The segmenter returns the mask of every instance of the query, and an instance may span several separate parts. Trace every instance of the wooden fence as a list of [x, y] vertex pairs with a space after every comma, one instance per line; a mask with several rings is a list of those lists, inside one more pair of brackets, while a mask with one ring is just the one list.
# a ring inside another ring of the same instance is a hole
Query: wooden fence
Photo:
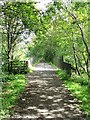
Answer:
[[19, 61], [15, 62], [17, 61], [12, 61], [11, 65], [12, 69], [11, 67], [12, 73], [16, 74], [17, 73], [27, 73], [28, 71], [28, 61]]

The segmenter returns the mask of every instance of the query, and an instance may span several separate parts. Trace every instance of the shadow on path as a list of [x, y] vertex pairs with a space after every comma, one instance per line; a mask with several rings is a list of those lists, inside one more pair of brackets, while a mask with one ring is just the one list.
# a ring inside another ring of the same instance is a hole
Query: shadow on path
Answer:
[[65, 88], [64, 84], [59, 78], [56, 74], [55, 71], [58, 69], [54, 68], [53, 68], [49, 65], [45, 63], [42, 63], [37, 65], [35, 70], [33, 73], [29, 74], [28, 75], [28, 85], [22, 95], [18, 102], [18, 104], [15, 109], [15, 115], [8, 120], [85, 120], [85, 115], [83, 111], [79, 109], [79, 100], [78, 102], [76, 98], [72, 97], [74, 96], [66, 89], [68, 88]]

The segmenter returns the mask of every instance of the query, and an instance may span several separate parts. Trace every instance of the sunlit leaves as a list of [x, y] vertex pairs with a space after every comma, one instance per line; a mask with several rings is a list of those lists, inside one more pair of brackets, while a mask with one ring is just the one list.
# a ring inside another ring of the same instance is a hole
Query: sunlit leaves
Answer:
[[[86, 48], [85, 46], [83, 37], [81, 32], [86, 35], [87, 30], [86, 29], [88, 15], [87, 17], [87, 3], [72, 3], [69, 7], [65, 8], [66, 7], [60, 4], [62, 3], [58, 2], [54, 2], [53, 7], [50, 8], [52, 9], [49, 9], [44, 19], [43, 18], [45, 27], [46, 26], [50, 26], [48, 27], [50, 28], [46, 27], [48, 30], [45, 35], [45, 33], [44, 32], [44, 36], [46, 36], [41, 39], [43, 41], [41, 45], [38, 47], [42, 46], [46, 46], [45, 47], [48, 51], [48, 48], [52, 50], [58, 56], [63, 55], [66, 61], [68, 61], [72, 63], [74, 63], [74, 52], [72, 48], [73, 43], [75, 45], [77, 59], [78, 63], [78, 66], [81, 67], [80, 64], [85, 67], [86, 66], [85, 63], [86, 61], [84, 60], [89, 58], [88, 57], [86, 52]], [[54, 8], [55, 10], [54, 17], [53, 15], [52, 19], [51, 19], [52, 14], [51, 14], [53, 11]], [[52, 20], [51, 21], [50, 25], [46, 24], [46, 21], [50, 21], [50, 19]], [[85, 37], [86, 45], [87, 43], [87, 38], [88, 37], [84, 36]], [[72, 43], [72, 41], [73, 41], [75, 42]], [[78, 8], [78, 9], [75, 8], [79, 7]], [[84, 56], [81, 55], [84, 54]], [[47, 49], [46, 47], [47, 44]], [[42, 32], [41, 34], [43, 34]], [[73, 37], [72, 35], [73, 33]], [[81, 30], [82, 28], [82, 31]]]
[[[76, 96], [81, 102], [82, 100], [82, 104], [79, 106], [81, 106], [84, 111], [85, 109], [85, 111], [89, 116], [90, 112], [90, 106], [89, 108], [90, 104], [90, 96], [88, 90], [87, 85], [84, 84], [89, 84], [87, 82], [87, 78], [85, 75], [84, 78], [80, 78], [79, 76], [74, 76], [73, 80], [66, 81], [65, 83], [68, 88], [72, 93], [72, 95], [73, 93], [75, 97]], [[83, 85], [81, 85], [82, 83], [83, 81]]]
[[10, 112], [9, 114], [10, 111], [9, 110], [16, 105], [16, 101], [21, 93], [22, 93], [25, 87], [26, 83], [26, 79], [24, 75], [13, 75], [13, 74], [9, 76], [10, 75], [4, 74], [3, 73], [3, 78], [6, 79], [7, 79], [5, 83], [4, 83], [2, 87], [3, 87], [2, 98], [2, 102], [3, 108], [1, 112], [0, 110], [0, 116], [1, 114], [0, 118], [2, 118], [2, 119], [9, 116]]

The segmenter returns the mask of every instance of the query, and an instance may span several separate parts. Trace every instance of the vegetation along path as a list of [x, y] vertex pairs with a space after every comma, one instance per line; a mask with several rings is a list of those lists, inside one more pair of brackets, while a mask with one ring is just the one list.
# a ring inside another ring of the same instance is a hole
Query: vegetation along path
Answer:
[[18, 104], [16, 107], [15, 113], [13, 117], [10, 118], [10, 120], [85, 120], [85, 115], [83, 111], [79, 109], [79, 101], [75, 98], [73, 96], [70, 92], [64, 85], [63, 81], [60, 80], [56, 73], [56, 69], [52, 67], [46, 63], [41, 63], [37, 65], [35, 71], [32, 73], [28, 74], [29, 82], [28, 80], [28, 85], [22, 95], [20, 99], [19, 100]]

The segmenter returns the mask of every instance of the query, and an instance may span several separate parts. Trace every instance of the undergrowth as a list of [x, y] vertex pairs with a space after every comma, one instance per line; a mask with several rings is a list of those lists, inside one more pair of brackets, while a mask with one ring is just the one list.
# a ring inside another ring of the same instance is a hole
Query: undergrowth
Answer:
[[4, 118], [8, 118], [10, 114], [10, 112], [13, 112], [9, 110], [14, 107], [16, 105], [17, 101], [17, 100], [22, 92], [23, 92], [24, 89], [26, 84], [26, 80], [25, 75], [19, 74], [15, 75], [11, 74], [13, 75], [5, 75], [3, 76], [2, 85], [2, 100], [1, 98], [2, 102], [2, 108], [0, 112], [0, 118], [1, 116], [0, 120], [2, 120]]
[[60, 78], [60, 79], [65, 80], [67, 80], [69, 77], [65, 71], [66, 70], [62, 70], [60, 68], [57, 72], [57, 73]]
[[80, 108], [84, 110], [88, 117], [89, 117], [88, 120], [90, 120], [90, 89], [88, 87], [88, 78], [86, 74], [81, 75], [83, 76], [74, 75], [70, 77], [72, 78], [68, 78], [65, 72], [66, 71], [59, 70], [57, 73], [62, 80], [64, 80], [65, 84], [67, 87], [78, 100], [82, 101], [81, 105], [80, 103]]

